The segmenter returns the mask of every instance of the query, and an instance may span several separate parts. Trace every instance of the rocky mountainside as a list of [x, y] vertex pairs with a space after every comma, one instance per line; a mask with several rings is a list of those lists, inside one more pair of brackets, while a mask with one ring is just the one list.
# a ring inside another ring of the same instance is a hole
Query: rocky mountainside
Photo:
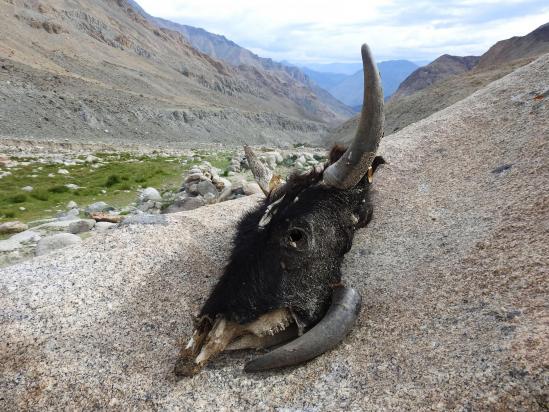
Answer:
[[547, 272], [549, 252], [546, 227], [549, 172], [547, 146], [549, 55], [544, 57], [492, 83], [467, 98], [381, 141], [379, 153], [388, 161], [374, 176], [374, 218], [367, 228], [359, 230], [342, 268], [344, 282], [360, 291], [364, 304], [353, 329], [341, 345], [304, 365], [260, 374], [244, 374], [242, 365], [258, 355], [255, 351], [225, 352], [192, 379], [176, 380], [172, 372], [181, 344], [188, 339], [193, 327], [192, 320], [220, 275], [229, 254], [236, 223], [260, 198], [251, 197], [158, 218], [141, 225], [138, 221], [100, 233], [81, 244], [4, 269], [0, 278], [0, 304], [3, 320], [0, 324], [0, 410], [257, 410], [546, 410], [549, 343], [547, 339]]
[[525, 36], [517, 36], [504, 40], [498, 42], [489, 49], [486, 53], [482, 55], [478, 63], [478, 69], [486, 69], [497, 65], [501, 65], [517, 59], [533, 58], [545, 53], [549, 53], [549, 23], [547, 23]]
[[[509, 40], [496, 43], [506, 45], [506, 52], [503, 47], [499, 59], [495, 57], [494, 46], [478, 59], [479, 63], [470, 70], [465, 70], [466, 66], [462, 65], [463, 73], [447, 77], [429, 86], [408, 95], [396, 93], [386, 104], [386, 113], [385, 136], [389, 135], [399, 130], [463, 99], [492, 82], [531, 62], [540, 54], [549, 52], [549, 39], [547, 35], [547, 24], [524, 37], [515, 37]], [[347, 142], [351, 140], [358, 124], [358, 117], [356, 116], [332, 130], [325, 140], [325, 144], [329, 145], [335, 142]], [[511, 52], [513, 45], [520, 48]], [[494, 64], [488, 65], [489, 61], [493, 60]], [[520, 57], [513, 60], [514, 56]]]
[[407, 77], [398, 87], [394, 95], [395, 99], [402, 96], [407, 96], [415, 92], [423, 89], [444, 79], [470, 70], [478, 63], [480, 57], [473, 56], [460, 57], [446, 54], [439, 57], [427, 65], [417, 69]]
[[124, 143], [191, 145], [262, 143], [286, 145], [298, 142], [316, 142], [326, 129], [326, 125], [346, 118], [320, 101], [317, 95], [302, 83], [252, 66], [238, 68], [217, 60], [197, 50], [179, 33], [159, 26], [142, 17], [124, 0], [102, 0], [91, 2], [80, 0], [50, 0], [27, 2], [20, 0], [1, 0], [0, 5], [1, 23], [0, 30], [0, 136], [11, 137], [79, 141], [103, 141], [117, 144]]
[[[355, 107], [359, 110], [362, 105], [363, 97], [364, 80], [362, 69], [352, 75], [345, 78], [336, 84], [331, 86], [321, 84], [319, 85], [325, 88], [335, 97], [351, 107]], [[382, 81], [384, 96], [386, 99], [393, 95], [403, 80], [407, 78], [412, 72], [417, 69], [417, 65], [407, 60], [394, 60], [379, 63], [378, 68], [380, 72]]]
[[179, 32], [186, 38], [193, 47], [215, 59], [223, 61], [233, 66], [246, 70], [245, 66], [251, 67], [255, 70], [266, 71], [270, 74], [291, 85], [296, 84], [309, 90], [320, 102], [328, 107], [335, 113], [341, 117], [349, 117], [354, 113], [351, 109], [328, 93], [309, 78], [302, 70], [297, 67], [276, 62], [269, 58], [263, 58], [240, 46], [234, 42], [221, 35], [211, 33], [203, 29], [181, 24], [164, 19], [152, 16], [145, 12], [135, 0], [128, 0], [135, 10], [148, 20], [161, 27]]

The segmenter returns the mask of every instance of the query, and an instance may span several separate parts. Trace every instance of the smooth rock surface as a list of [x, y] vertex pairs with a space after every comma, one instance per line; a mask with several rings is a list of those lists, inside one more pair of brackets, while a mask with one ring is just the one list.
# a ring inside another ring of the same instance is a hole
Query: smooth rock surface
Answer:
[[[549, 180], [547, 132], [549, 115], [546, 101], [533, 99], [547, 90], [549, 59], [548, 55], [442, 111], [395, 134], [381, 143], [380, 152], [388, 162], [374, 175], [374, 217], [367, 229], [359, 230], [343, 267], [344, 281], [361, 292], [364, 304], [354, 329], [339, 347], [300, 367], [259, 374], [245, 374], [241, 367], [257, 353], [248, 351], [223, 354], [193, 378], [177, 381], [172, 373], [181, 342], [189, 338], [195, 316], [224, 268], [238, 218], [261, 199], [258, 195], [178, 214], [164, 215], [166, 225], [126, 225], [86, 240], [84, 244], [4, 269], [0, 278], [0, 337], [0, 409], [65, 410], [81, 409], [160, 410], [373, 410], [543, 410], [547, 405], [547, 368], [549, 352], [547, 314], [549, 247], [547, 228]], [[491, 172], [505, 163], [514, 165], [504, 173]]]
[[82, 239], [78, 236], [74, 234], [68, 233], [61, 233], [45, 237], [39, 240], [36, 246], [35, 254], [38, 256], [44, 255], [56, 250], [61, 249], [73, 245], [81, 243]]

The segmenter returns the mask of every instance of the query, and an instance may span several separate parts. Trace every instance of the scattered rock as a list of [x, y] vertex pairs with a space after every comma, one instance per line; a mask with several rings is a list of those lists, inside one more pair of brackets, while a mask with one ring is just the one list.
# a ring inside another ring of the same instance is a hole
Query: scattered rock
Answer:
[[76, 202], [71, 200], [72, 201], [69, 201], [67, 205], [67, 209], [74, 209], [78, 207], [77, 203]]
[[71, 190], [76, 190], [80, 188], [81, 187], [75, 184], [69, 183], [71, 184], [67, 184], [64, 186]]
[[140, 199], [142, 202], [151, 201], [159, 201], [163, 200], [158, 190], [152, 187], [148, 187], [142, 191], [140, 195]]
[[27, 224], [25, 224], [19, 221], [10, 221], [12, 222], [7, 222], [0, 224], [0, 234], [7, 234], [23, 232], [29, 228]]
[[97, 222], [113, 223], [114, 224], [119, 223], [123, 221], [125, 217], [122, 215], [117, 215], [101, 212], [90, 213], [90, 218], [95, 220]]
[[79, 209], [75, 208], [76, 209], [71, 209], [65, 212], [61, 213], [60, 212], [57, 216], [58, 220], [64, 220], [64, 221], [77, 219], [80, 213]]
[[129, 225], [133, 224], [142, 225], [150, 225], [159, 224], [166, 225], [167, 223], [165, 216], [161, 215], [153, 214], [148, 214], [142, 213], [144, 214], [138, 214], [127, 217], [121, 224], [124, 225]]
[[38, 232], [30, 230], [27, 230], [20, 233], [14, 235], [9, 238], [9, 240], [11, 240], [22, 243], [32, 242], [36, 242], [40, 240], [41, 238], [40, 234]]
[[96, 223], [95, 220], [91, 219], [82, 219], [71, 222], [71, 223], [68, 228], [68, 232], [73, 234], [77, 234], [82, 233], [89, 231], [94, 227]]
[[263, 192], [260, 187], [256, 182], [246, 182], [242, 185], [242, 189], [244, 193], [244, 194], [248, 196], [258, 194], [263, 194]]
[[99, 232], [103, 232], [112, 229], [117, 226], [117, 225], [118, 224], [105, 221], [100, 221], [102, 222], [97, 222], [95, 225], [95, 230]]
[[68, 170], [64, 169], [59, 169], [57, 173], [59, 174], [66, 175], [70, 174]]
[[20, 190], [27, 192], [31, 192], [33, 191], [33, 187], [31, 186], [26, 186], [24, 187]]
[[173, 204], [168, 207], [165, 211], [165, 213], [173, 213], [191, 210], [196, 209], [205, 205], [206, 203], [200, 195], [195, 197], [189, 197], [182, 199], [178, 200]]
[[113, 210], [115, 208], [102, 201], [99, 201], [88, 206], [85, 210], [85, 212], [89, 215], [92, 213], [101, 212], [105, 212]]
[[205, 180], [200, 182], [197, 186], [197, 190], [200, 195], [204, 196], [209, 193], [210, 194], [214, 195], [215, 198], [217, 198], [218, 194], [217, 190], [215, 186], [212, 182], [208, 180]]
[[82, 239], [78, 236], [74, 234], [68, 233], [60, 233], [43, 238], [38, 241], [35, 252], [36, 256], [40, 256], [65, 247], [72, 245], [81, 243]]

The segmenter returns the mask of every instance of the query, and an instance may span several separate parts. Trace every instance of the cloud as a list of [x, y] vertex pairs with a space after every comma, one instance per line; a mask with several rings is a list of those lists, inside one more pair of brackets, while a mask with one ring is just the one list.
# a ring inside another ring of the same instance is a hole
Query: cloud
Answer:
[[262, 56], [299, 63], [355, 62], [359, 60], [360, 43], [369, 42], [378, 60], [396, 59], [431, 60], [445, 53], [460, 55], [478, 55], [483, 53], [496, 41], [519, 35], [524, 35], [549, 21], [549, 3], [545, 0], [453, 0], [449, 1], [427, 0], [380, 0], [370, 1], [342, 0], [327, 2], [315, 0], [280, 0], [276, 2], [260, 0], [234, 0], [230, 2], [218, 0], [137, 0], [148, 13], [184, 24], [200, 27], [228, 38]]

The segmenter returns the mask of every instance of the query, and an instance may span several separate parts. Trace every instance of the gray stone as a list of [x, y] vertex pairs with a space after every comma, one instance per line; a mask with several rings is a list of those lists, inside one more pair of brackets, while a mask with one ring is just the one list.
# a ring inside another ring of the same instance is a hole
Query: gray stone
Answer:
[[100, 212], [105, 212], [114, 210], [114, 207], [113, 207], [102, 201], [101, 201], [94, 203], [85, 208], [85, 212], [89, 214], [91, 213]]
[[245, 182], [242, 187], [243, 193], [248, 196], [256, 194], [263, 194], [263, 192], [260, 187], [256, 182]]
[[97, 222], [95, 225], [95, 230], [99, 232], [103, 232], [112, 229], [117, 226], [117, 224], [108, 222]]
[[215, 186], [211, 181], [205, 180], [206, 181], [201, 181], [197, 186], [197, 191], [203, 196], [204, 196], [208, 193], [212, 194], [216, 197], [218, 196], [218, 192]]
[[68, 228], [68, 232], [73, 234], [77, 234], [82, 233], [89, 231], [94, 227], [96, 223], [95, 220], [91, 219], [81, 219], [71, 222]]
[[9, 222], [5, 222], [0, 224], [0, 234], [9, 234], [22, 232], [28, 229], [28, 225], [19, 221], [11, 221]]
[[80, 188], [81, 187], [75, 184], [69, 183], [64, 186], [71, 190], [76, 190]]
[[182, 199], [178, 200], [171, 205], [166, 209], [164, 213], [173, 213], [192, 210], [204, 206], [206, 203], [200, 195], [195, 197], [189, 197]]
[[78, 207], [77, 203], [76, 202], [71, 200], [72, 201], [69, 201], [67, 205], [67, 209], [74, 209]]
[[61, 233], [42, 238], [37, 243], [35, 252], [36, 256], [40, 256], [65, 247], [81, 243], [82, 239], [78, 236], [74, 234], [68, 233]]
[[21, 190], [27, 192], [31, 192], [33, 191], [33, 187], [31, 186], [26, 186], [22, 188], [21, 189]]
[[72, 220], [76, 219], [79, 215], [80, 213], [79, 209], [75, 208], [61, 213], [57, 216], [59, 220]]
[[10, 237], [9, 240], [11, 240], [22, 243], [32, 242], [36, 242], [41, 239], [41, 237], [39, 233], [35, 231], [31, 230], [27, 230], [25, 231], [17, 234]]
[[158, 190], [152, 187], [148, 187], [141, 192], [140, 196], [140, 200], [141, 202], [152, 201], [159, 201], [163, 200]]
[[134, 225], [166, 225], [167, 223], [165, 216], [156, 214], [151, 214], [144, 213], [128, 216], [119, 224], [123, 226]]
[[59, 174], [66, 175], [70, 174], [68, 170], [64, 169], [59, 169], [57, 173]]

